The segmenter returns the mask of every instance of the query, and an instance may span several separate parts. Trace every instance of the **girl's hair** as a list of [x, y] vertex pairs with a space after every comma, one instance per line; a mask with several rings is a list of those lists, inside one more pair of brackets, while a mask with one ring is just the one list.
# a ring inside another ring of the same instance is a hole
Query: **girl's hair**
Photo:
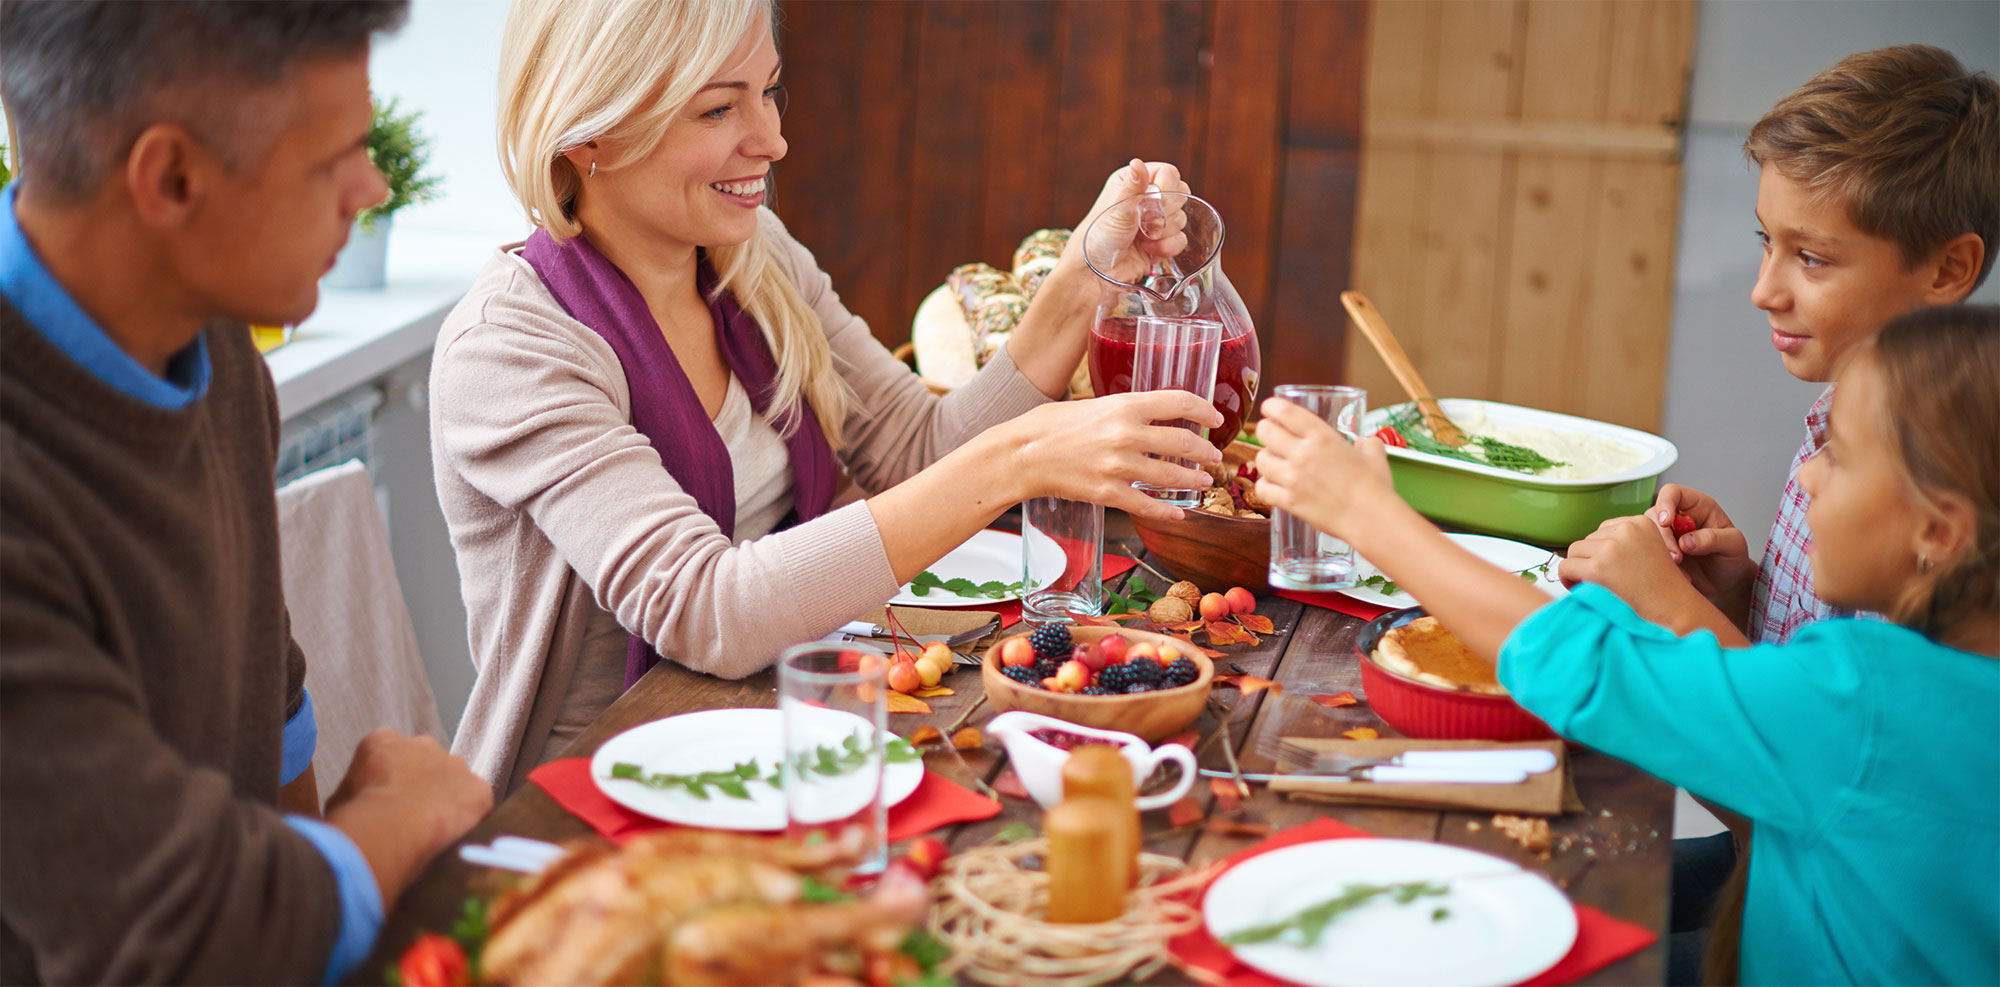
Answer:
[[[610, 141], [620, 152], [599, 162], [612, 170], [645, 158], [655, 150], [674, 119], [712, 77], [731, 67], [726, 63], [749, 29], [772, 22], [771, 0], [515, 0], [506, 22], [501, 58], [497, 136], [502, 171], [533, 223], [561, 243], [584, 232], [573, 212], [583, 178], [563, 154], [590, 141]], [[777, 387], [765, 417], [787, 437], [796, 429], [801, 399], [815, 411], [828, 441], [839, 447], [842, 424], [856, 399], [834, 368], [830, 347], [816, 316], [782, 268], [776, 248], [761, 227], [746, 243], [706, 248], [718, 279], [713, 294], [732, 293], [743, 310], [759, 323], [777, 362]]]
[[1880, 372], [1889, 416], [1885, 426], [1912, 482], [1920, 491], [1957, 494], [1969, 499], [1976, 513], [1975, 537], [1963, 556], [1937, 579], [1930, 597], [1891, 617], [1932, 637], [1969, 614], [2000, 608], [2000, 305], [1958, 305], [1917, 310], [1893, 321], [1856, 354]]

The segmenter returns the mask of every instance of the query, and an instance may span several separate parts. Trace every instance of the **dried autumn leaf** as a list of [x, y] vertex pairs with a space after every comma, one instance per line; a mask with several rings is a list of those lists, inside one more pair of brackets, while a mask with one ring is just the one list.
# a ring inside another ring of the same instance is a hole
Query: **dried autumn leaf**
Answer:
[[1000, 773], [992, 782], [990, 787], [997, 793], [1008, 797], [1020, 799], [1027, 799], [1031, 798], [1025, 787], [1013, 769], [1009, 768]]
[[1204, 621], [1194, 620], [1180, 622], [1161, 624], [1164, 629], [1180, 633], [1191, 632], [1202, 628], [1206, 625]]
[[930, 705], [919, 698], [907, 694], [891, 691], [886, 698], [887, 712], [892, 713], [913, 713], [928, 714], [932, 712]]
[[1208, 832], [1224, 836], [1258, 838], [1269, 836], [1274, 830], [1273, 824], [1265, 823], [1229, 820], [1212, 819], [1205, 825]]
[[1235, 618], [1237, 622], [1250, 631], [1261, 634], [1275, 634], [1275, 625], [1268, 617], [1253, 613], [1238, 614]]
[[1263, 677], [1244, 674], [1215, 675], [1213, 681], [1218, 684], [1236, 686], [1244, 695], [1251, 695], [1265, 690], [1282, 691], [1282, 687], [1273, 680]]
[[1221, 647], [1239, 644], [1259, 644], [1259, 639], [1236, 623], [1229, 621], [1210, 621], [1205, 625], [1210, 645]]
[[1168, 808], [1168, 822], [1175, 828], [1191, 825], [1201, 820], [1204, 814], [1199, 802], [1192, 797], [1184, 797]]
[[983, 733], [976, 727], [965, 727], [953, 734], [951, 741], [954, 747], [959, 750], [977, 750], [983, 746]]
[[1379, 732], [1373, 727], [1359, 727], [1342, 732], [1341, 736], [1354, 740], [1371, 740], [1379, 738]]
[[1098, 626], [1111, 627], [1120, 626], [1119, 621], [1110, 617], [1087, 614], [1071, 611], [1069, 615], [1075, 624], [1083, 626]]
[[940, 685], [919, 689], [909, 694], [919, 698], [932, 698], [955, 695], [955, 691], [949, 687]]
[[1345, 691], [1337, 694], [1317, 694], [1310, 697], [1315, 703], [1327, 708], [1338, 708], [1358, 704], [1358, 699], [1350, 692]]
[[942, 733], [936, 726], [926, 725], [918, 728], [910, 734], [906, 741], [914, 746], [918, 746], [942, 739]]
[[1225, 814], [1237, 812], [1241, 809], [1242, 798], [1233, 779], [1211, 778], [1209, 784], [1211, 794], [1215, 800], [1217, 810]]

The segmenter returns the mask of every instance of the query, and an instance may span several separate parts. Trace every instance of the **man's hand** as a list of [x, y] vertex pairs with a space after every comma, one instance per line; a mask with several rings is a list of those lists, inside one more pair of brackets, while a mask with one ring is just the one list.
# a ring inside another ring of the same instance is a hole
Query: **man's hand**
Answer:
[[373, 868], [385, 905], [390, 905], [429, 858], [468, 831], [492, 806], [493, 790], [460, 760], [427, 736], [410, 737], [382, 728], [366, 736], [358, 746], [346, 776], [327, 804], [326, 820], [354, 840]]

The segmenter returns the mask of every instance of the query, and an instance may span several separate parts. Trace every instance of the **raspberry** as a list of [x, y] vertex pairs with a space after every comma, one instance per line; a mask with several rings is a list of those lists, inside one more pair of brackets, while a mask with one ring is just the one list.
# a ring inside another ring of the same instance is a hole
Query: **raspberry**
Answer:
[[1059, 623], [1051, 623], [1043, 625], [1034, 631], [1030, 638], [1030, 642], [1038, 658], [1059, 663], [1071, 657], [1074, 643], [1069, 627]]
[[1027, 666], [1011, 666], [1003, 669], [1003, 674], [1011, 680], [1022, 685], [1041, 689], [1041, 680], [1044, 676], [1038, 675], [1035, 669]]
[[1198, 666], [1190, 657], [1182, 656], [1166, 666], [1162, 675], [1163, 686], [1171, 688], [1183, 686], [1193, 683], [1199, 676]]

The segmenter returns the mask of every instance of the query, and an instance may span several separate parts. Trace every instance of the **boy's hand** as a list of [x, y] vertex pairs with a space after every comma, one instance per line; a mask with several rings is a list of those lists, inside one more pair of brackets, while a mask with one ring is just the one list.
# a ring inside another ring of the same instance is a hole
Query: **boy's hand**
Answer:
[[1566, 586], [1589, 581], [1610, 590], [1651, 621], [1662, 623], [1660, 608], [1695, 600], [1688, 575], [1675, 565], [1663, 541], [1659, 527], [1647, 516], [1629, 516], [1605, 520], [1594, 533], [1572, 544], [1558, 571]]
[[1255, 434], [1264, 447], [1256, 459], [1258, 497], [1339, 538], [1357, 509], [1396, 497], [1390, 479], [1386, 454], [1380, 441], [1366, 438], [1350, 445], [1332, 426], [1310, 412], [1280, 398], [1270, 398], [1260, 406], [1264, 417]]
[[[1672, 547], [1671, 553], [1696, 589], [1724, 612], [1733, 612], [1740, 596], [1747, 609], [1747, 595], [1759, 568], [1748, 556], [1747, 539], [1710, 495], [1671, 482], [1661, 488], [1647, 517], [1658, 526]], [[1684, 517], [1692, 521], [1695, 529], [1681, 534], [1670, 530], [1678, 519]]]

